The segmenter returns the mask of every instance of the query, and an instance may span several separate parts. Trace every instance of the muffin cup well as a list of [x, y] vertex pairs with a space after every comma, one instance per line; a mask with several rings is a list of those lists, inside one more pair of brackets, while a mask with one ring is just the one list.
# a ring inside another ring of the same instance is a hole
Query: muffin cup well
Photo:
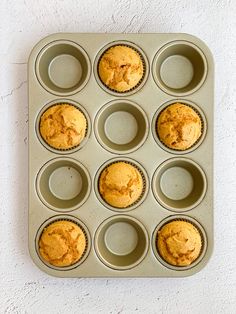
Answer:
[[[36, 235], [35, 240], [35, 248], [38, 256], [41, 261], [47, 266], [52, 269], [62, 271], [67, 271], [73, 269], [77, 267], [83, 263], [87, 257], [90, 251], [91, 247], [91, 239], [89, 231], [85, 224], [82, 221], [75, 217], [70, 215], [58, 215], [50, 218], [43, 223], [39, 228]], [[45, 260], [42, 257], [39, 250], [39, 241], [43, 232], [44, 228], [48, 227], [48, 226], [57, 221], [69, 221], [74, 223], [79, 226], [82, 230], [86, 239], [86, 247], [82, 255], [79, 260], [75, 263], [69, 266], [55, 266], [49, 263]]]
[[81, 163], [74, 159], [68, 158], [64, 158], [60, 157], [51, 160], [44, 165], [40, 170], [37, 176], [36, 181], [36, 190], [40, 199], [46, 206], [55, 211], [64, 212], [71, 211], [81, 206], [87, 199], [90, 193], [91, 187], [91, 182], [89, 174], [87, 170]]
[[154, 59], [152, 67], [153, 76], [156, 83], [164, 92], [176, 96], [186, 96], [198, 90], [204, 82], [207, 74], [207, 63], [206, 58], [202, 51], [195, 45], [187, 41], [175, 41], [167, 44], [158, 51]]
[[36, 75], [41, 85], [50, 93], [61, 96], [66, 96], [74, 94], [80, 91], [87, 83], [89, 79], [91, 71], [91, 67], [88, 55], [81, 46], [71, 41], [63, 40], [57, 40], [59, 41], [54, 41], [45, 46], [40, 52], [36, 60]]
[[[112, 159], [111, 159], [104, 163], [99, 169], [96, 174], [94, 182], [94, 186], [95, 192], [99, 201], [106, 207], [111, 210], [115, 211], [124, 212], [132, 210], [139, 206], [145, 199], [147, 195], [149, 187], [149, 182], [147, 173], [145, 169], [137, 162], [132, 159], [128, 158], [124, 158], [120, 157]], [[130, 205], [124, 208], [120, 208], [116, 207], [110, 205], [104, 200], [99, 191], [99, 180], [102, 173], [106, 168], [113, 164], [117, 163], [119, 162], [123, 162], [131, 165], [137, 169], [141, 175], [142, 176], [143, 184], [143, 189], [139, 199]]]
[[[196, 266], [203, 259], [207, 249], [207, 238], [206, 233], [204, 229], [199, 222], [194, 219], [191, 217], [183, 215], [173, 215], [166, 218], [159, 223], [155, 229], [152, 236], [152, 247], [154, 254], [160, 263], [162, 264], [169, 269], [179, 271], [188, 270]], [[158, 250], [157, 245], [158, 232], [162, 227], [168, 223], [172, 222], [173, 221], [183, 221], [191, 223], [199, 232], [201, 237], [201, 250], [198, 257], [197, 258], [194, 262], [187, 266], [178, 266], [172, 265], [165, 261], [160, 254]]]
[[100, 225], [95, 234], [95, 241], [94, 239], [95, 250], [100, 260], [106, 265], [111, 268], [118, 270], [125, 270], [130, 269], [136, 266], [143, 260], [147, 253], [149, 245], [148, 234], [144, 226], [136, 219], [132, 217], [124, 215], [116, 215], [106, 220]]
[[95, 122], [95, 127], [94, 127], [96, 136], [99, 142], [104, 148], [113, 153], [120, 154], [125, 154], [130, 153], [136, 150], [141, 146], [142, 146], [146, 139], [148, 134], [148, 120], [146, 115], [142, 108], [133, 102], [128, 100], [116, 100], [110, 102], [101, 108], [96, 117]]
[[[170, 101], [165, 103], [161, 106], [159, 108], [154, 115], [153, 119], [152, 120], [152, 130], [153, 136], [158, 145], [163, 149], [170, 153], [180, 155], [189, 153], [193, 151], [201, 145], [205, 138], [207, 130], [207, 121], [203, 112], [196, 104], [188, 100], [176, 99]], [[170, 148], [161, 141], [158, 134], [157, 129], [157, 125], [158, 119], [161, 113], [168, 107], [176, 103], [180, 103], [190, 107], [192, 109], [196, 112], [201, 120], [201, 135], [197, 141], [190, 147], [187, 149], [183, 150], [179, 150], [171, 148]]]
[[[59, 99], [61, 100], [51, 102], [44, 106], [40, 111], [37, 117], [36, 122], [35, 129], [39, 140], [44, 147], [49, 150], [57, 154], [63, 154], [61, 155], [72, 153], [80, 149], [86, 144], [91, 132], [91, 125], [90, 118], [86, 110], [79, 104], [71, 100], [63, 99]], [[67, 149], [57, 148], [54, 147], [49, 145], [43, 138], [40, 132], [40, 120], [42, 115], [51, 107], [58, 105], [62, 105], [65, 104], [73, 106], [81, 112], [84, 116], [86, 120], [86, 127], [84, 139], [82, 140], [80, 144], [73, 147]]]
[[174, 158], [167, 160], [158, 167], [154, 174], [152, 181], [152, 188], [154, 195], [156, 199], [161, 205], [169, 210], [178, 212], [182, 212], [190, 210], [200, 204], [204, 197], [207, 189], [207, 181], [206, 176], [204, 172], [198, 164], [191, 160], [186, 158]]
[[[94, 75], [96, 79], [97, 82], [102, 89], [108, 93], [115, 96], [129, 96], [135, 93], [142, 88], [146, 81], [148, 77], [149, 71], [149, 65], [148, 60], [144, 52], [136, 45], [131, 42], [127, 41], [115, 41], [108, 44], [100, 50], [95, 59], [94, 66]], [[98, 72], [98, 68], [100, 60], [107, 50], [115, 46], [124, 46], [132, 49], [138, 53], [142, 61], [143, 65], [143, 75], [137, 85], [127, 91], [121, 92], [118, 91], [110, 88], [105, 84], [101, 80]]]

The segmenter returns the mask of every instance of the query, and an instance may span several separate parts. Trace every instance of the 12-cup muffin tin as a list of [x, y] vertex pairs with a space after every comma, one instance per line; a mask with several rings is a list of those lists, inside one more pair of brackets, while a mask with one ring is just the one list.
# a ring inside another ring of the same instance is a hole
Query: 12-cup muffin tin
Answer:
[[[214, 68], [212, 55], [206, 45], [196, 37], [186, 34], [100, 34], [61, 33], [48, 36], [39, 42], [32, 51], [28, 62], [29, 92], [29, 249], [32, 259], [39, 268], [51, 275], [61, 277], [183, 277], [196, 273], [205, 266], [210, 257], [213, 247], [213, 118]], [[72, 266], [59, 268], [48, 264], [41, 259], [38, 249], [38, 242], [43, 228], [52, 222], [61, 219], [71, 220], [79, 224], [87, 235], [87, 249], [81, 260]], [[49, 106], [59, 103], [69, 103], [77, 107], [85, 114], [88, 124], [85, 138], [81, 145], [70, 150], [56, 150], [47, 145], [40, 136], [39, 127], [40, 116]], [[185, 151], [177, 151], [169, 149], [160, 142], [156, 130], [156, 119], [160, 113], [168, 104], [179, 102], [192, 106], [201, 116], [203, 124], [202, 136], [197, 144]], [[145, 67], [145, 73], [140, 85], [128, 92], [120, 93], [110, 90], [101, 82], [97, 71], [99, 59], [107, 48], [114, 45], [124, 45], [132, 47], [141, 54]], [[203, 244], [200, 256], [192, 265], [184, 267], [171, 266], [160, 257], [156, 247], [156, 238], [158, 230], [167, 222], [174, 219], [186, 220], [193, 223], [201, 233]], [[141, 199], [132, 206], [124, 209], [115, 208], [105, 203], [99, 193], [98, 186], [99, 175], [104, 167], [115, 161], [123, 161], [133, 164], [141, 171], [145, 180], [145, 188]]]

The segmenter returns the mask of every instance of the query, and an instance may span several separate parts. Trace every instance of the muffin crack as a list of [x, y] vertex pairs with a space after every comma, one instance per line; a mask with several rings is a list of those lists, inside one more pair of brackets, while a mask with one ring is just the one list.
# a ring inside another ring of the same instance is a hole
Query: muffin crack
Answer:
[[163, 226], [161, 230], [158, 231], [157, 242], [158, 251], [164, 260], [172, 265], [182, 266], [186, 266], [191, 264], [198, 257], [200, 253], [202, 244], [201, 241], [201, 237], [199, 231], [190, 223], [183, 221], [173, 221]]
[[68, 221], [62, 221], [53, 223], [44, 229], [39, 242], [39, 251], [42, 257], [51, 264], [57, 266], [68, 266], [73, 264], [79, 260], [83, 256], [86, 246], [86, 239], [82, 229], [78, 226]]
[[[138, 178], [135, 179], [131, 178], [130, 179], [127, 184], [127, 185], [122, 186], [118, 186], [115, 184], [106, 184], [105, 181], [102, 185], [103, 189], [105, 190], [116, 191], [122, 194], [130, 194], [128, 195], [132, 196], [133, 191], [131, 190], [133, 185], [134, 185], [139, 182]], [[104, 182], [106, 179], [106, 177], [108, 174], [104, 177]]]
[[100, 59], [98, 66], [99, 77], [103, 83], [109, 88], [115, 90], [119, 92], [124, 92], [129, 90], [133, 88], [138, 85], [143, 76], [144, 69], [142, 60], [139, 54], [132, 48], [126, 46], [118, 45], [110, 48], [104, 53]]
[[106, 80], [105, 84], [110, 85], [114, 87], [120, 82], [125, 81], [129, 86], [130, 80], [128, 76], [130, 71], [129, 71], [132, 65], [129, 63], [119, 65], [118, 62], [115, 62], [115, 63], [108, 57], [104, 57], [104, 61], [105, 61], [108, 63], [106, 69], [111, 72], [111, 73], [110, 77]]
[[41, 135], [46, 142], [51, 146], [58, 149], [68, 149], [79, 145], [84, 138], [86, 134], [87, 125], [87, 121], [85, 117], [81, 111], [72, 105], [66, 104], [59, 104], [51, 107], [42, 114], [40, 121], [40, 131]]
[[167, 147], [179, 150], [184, 150], [189, 148], [195, 144], [200, 137], [202, 133], [202, 124], [201, 119], [197, 113], [192, 108], [187, 105], [179, 103], [174, 103], [161, 112], [157, 120], [157, 132], [160, 139]]
[[123, 208], [129, 206], [138, 200], [142, 194], [143, 190], [143, 180], [139, 170], [131, 165], [124, 162], [119, 162], [114, 164], [113, 164], [104, 169], [99, 179], [99, 191], [103, 199], [109, 204], [113, 206]]
[[172, 248], [168, 244], [168, 239], [175, 239], [176, 242], [184, 242], [186, 243], [190, 240], [187, 238], [182, 239], [182, 241], [179, 241], [178, 238], [180, 235], [180, 231], [169, 236], [164, 238], [164, 242], [166, 246], [166, 249], [171, 256], [176, 260], [176, 264], [178, 264], [178, 260], [183, 257], [191, 261], [191, 254], [194, 252], [195, 248], [191, 249], [187, 249], [184, 253], [178, 252], [173, 252]]

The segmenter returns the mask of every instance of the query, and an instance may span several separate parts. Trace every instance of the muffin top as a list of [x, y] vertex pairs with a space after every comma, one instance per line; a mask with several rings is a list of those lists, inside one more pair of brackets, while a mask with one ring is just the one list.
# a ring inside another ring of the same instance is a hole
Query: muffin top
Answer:
[[143, 180], [141, 175], [138, 169], [131, 165], [127, 163], [123, 162], [117, 162], [107, 167], [103, 170], [99, 180], [99, 191], [101, 195], [106, 202], [112, 206], [120, 208], [125, 208], [129, 206], [139, 199], [142, 193], [143, 187]]
[[168, 263], [172, 265], [179, 266], [188, 266], [197, 259], [200, 253], [201, 249], [201, 236], [197, 228], [190, 223], [185, 221], [173, 221], [163, 226], [159, 232], [158, 230], [157, 245], [160, 254], [164, 260]]
[[73, 265], [75, 263], [80, 259], [84, 252], [86, 248], [86, 240], [85, 235], [81, 228], [76, 224], [72, 222], [64, 220], [60, 220], [62, 221], [57, 221], [51, 224], [43, 230], [42, 234], [39, 241], [39, 252], [43, 259], [52, 265], [62, 267]]
[[201, 129], [202, 125], [201, 120], [198, 114], [192, 108], [187, 105], [180, 103], [174, 103], [162, 111], [158, 118], [157, 125], [157, 132], [160, 139], [166, 146], [172, 149], [181, 150], [185, 150], [191, 147], [200, 137], [202, 133]]
[[72, 105], [68, 104], [57, 104], [47, 109], [42, 115], [40, 121], [40, 132], [42, 137], [48, 145], [56, 149], [69, 149], [73, 147], [77, 146], [81, 143], [85, 136], [86, 131], [87, 123], [86, 119], [83, 113], [78, 109]]
[[142, 60], [139, 54], [133, 49], [126, 46], [118, 45], [110, 48], [104, 53], [99, 62], [98, 69], [99, 75], [102, 82], [109, 88], [119, 92], [124, 92], [128, 91], [134, 87], [139, 83], [142, 78], [144, 70]]

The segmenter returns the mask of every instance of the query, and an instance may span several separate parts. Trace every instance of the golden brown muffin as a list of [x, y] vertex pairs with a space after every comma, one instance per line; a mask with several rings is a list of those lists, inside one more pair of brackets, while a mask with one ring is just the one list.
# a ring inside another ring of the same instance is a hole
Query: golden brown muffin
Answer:
[[163, 110], [158, 118], [157, 125], [157, 132], [160, 139], [166, 146], [172, 149], [181, 150], [185, 150], [191, 147], [200, 137], [202, 133], [202, 125], [201, 120], [199, 116], [192, 108], [187, 105], [180, 103], [174, 103]]
[[85, 136], [86, 132], [87, 122], [85, 117], [83, 113], [78, 109], [72, 105], [68, 104], [58, 104], [51, 107], [44, 112], [41, 117], [40, 122], [40, 131], [41, 135], [46, 142], [52, 147], [58, 149], [69, 149], [73, 147], [77, 146], [81, 143]]
[[86, 240], [85, 235], [82, 229], [76, 224], [72, 222], [64, 220], [60, 220], [62, 221], [57, 221], [51, 224], [43, 230], [42, 234], [39, 241], [39, 252], [43, 259], [52, 265], [62, 267], [73, 265], [75, 263], [79, 260], [85, 251], [86, 247]]
[[138, 169], [131, 165], [127, 163], [123, 162], [117, 162], [107, 167], [103, 170], [99, 180], [99, 191], [101, 195], [106, 202], [112, 206], [120, 208], [125, 208], [131, 205], [138, 200], [142, 193], [143, 189], [143, 180], [141, 175]]
[[102, 82], [109, 88], [119, 92], [124, 92], [128, 91], [137, 85], [141, 80], [143, 76], [144, 69], [142, 60], [139, 54], [133, 49], [126, 46], [118, 45], [110, 48], [104, 53], [99, 62], [98, 69], [99, 75]]
[[190, 223], [185, 221], [173, 221], [163, 226], [160, 231], [158, 231], [157, 241], [157, 245], [159, 253], [166, 262], [172, 265], [179, 266], [187, 266], [194, 262], [198, 257], [200, 253], [202, 244], [201, 243], [201, 236], [197, 228]]

